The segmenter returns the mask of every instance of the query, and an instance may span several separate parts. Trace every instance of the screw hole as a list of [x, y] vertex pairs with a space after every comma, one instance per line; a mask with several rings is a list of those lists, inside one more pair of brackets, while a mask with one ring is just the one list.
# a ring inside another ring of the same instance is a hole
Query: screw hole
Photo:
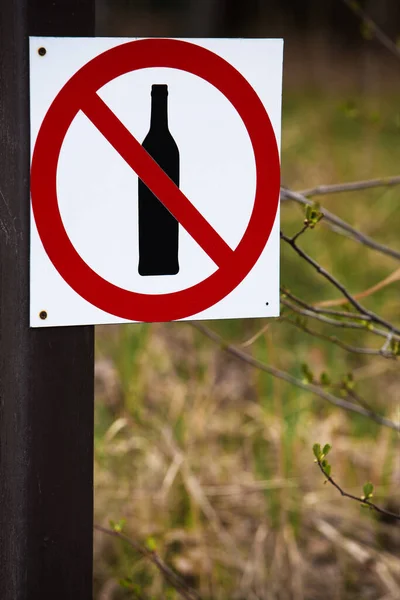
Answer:
[[266, 302], [266, 306], [270, 305], [269, 304], [269, 302]]
[[41, 47], [38, 49], [38, 54], [41, 56], [45, 56], [46, 52], [47, 52], [46, 49], [47, 48]]
[[47, 319], [48, 313], [47, 315], [47, 311], [43, 310], [39, 313], [39, 316], [42, 321], [43, 320]]

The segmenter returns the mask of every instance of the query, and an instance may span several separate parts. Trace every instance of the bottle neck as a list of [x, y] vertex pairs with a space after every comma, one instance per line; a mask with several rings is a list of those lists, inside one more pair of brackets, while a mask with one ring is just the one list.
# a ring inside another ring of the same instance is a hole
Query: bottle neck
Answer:
[[159, 130], [162, 129], [168, 129], [168, 103], [167, 99], [168, 93], [164, 90], [156, 90], [154, 85], [153, 87], [152, 94], [151, 111], [151, 115], [150, 128]]

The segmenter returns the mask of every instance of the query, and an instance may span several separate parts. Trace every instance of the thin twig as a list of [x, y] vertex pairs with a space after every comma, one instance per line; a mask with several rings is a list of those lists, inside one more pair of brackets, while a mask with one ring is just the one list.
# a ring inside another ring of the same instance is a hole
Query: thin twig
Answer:
[[[362, 315], [358, 313], [328, 308], [326, 306], [337, 304], [345, 304], [347, 300], [343, 299], [327, 301], [320, 301], [314, 304], [310, 304], [299, 298], [286, 288], [280, 287], [281, 299], [290, 298], [297, 304], [307, 310], [317, 314], [337, 316], [337, 317], [350, 319], [355, 321], [359, 320], [365, 323], [371, 324], [372, 319], [367, 315]], [[400, 341], [400, 336], [395, 336], [392, 331], [388, 336], [387, 332], [379, 329], [373, 328], [373, 330], [369, 324], [368, 330], [376, 334], [391, 340], [392, 339]], [[393, 273], [379, 284], [390, 281], [400, 280], [400, 269], [398, 269]], [[357, 300], [365, 296], [365, 292], [354, 294], [354, 298]], [[378, 283], [374, 288], [377, 289]], [[339, 320], [336, 322], [344, 322]], [[369, 287], [369, 290], [374, 289]]]
[[[319, 211], [324, 215], [324, 221], [349, 234], [352, 239], [374, 250], [386, 255], [390, 256], [400, 261], [400, 252], [394, 249], [377, 242], [370, 237], [357, 230], [345, 221], [341, 219], [323, 207], [319, 207]], [[314, 205], [314, 202], [305, 197], [302, 193], [296, 192], [285, 188], [281, 188], [281, 200], [289, 199], [306, 206], [310, 206]]]
[[[367, 329], [365, 325], [361, 323], [334, 319], [318, 313], [314, 311], [312, 306], [306, 309], [300, 308], [286, 299], [281, 298], [281, 303], [300, 315], [314, 319], [326, 324], [339, 328], [348, 329], [353, 329], [367, 331]], [[375, 328], [371, 325], [368, 331], [382, 337], [387, 338], [389, 334], [383, 330]]]
[[367, 348], [353, 346], [341, 340], [335, 336], [328, 335], [321, 333], [309, 328], [306, 324], [299, 323], [288, 318], [282, 317], [280, 319], [294, 326], [312, 336], [330, 342], [346, 351], [350, 353], [373, 356], [381, 356], [388, 358], [397, 359], [396, 355], [389, 351], [385, 351], [383, 348], [379, 349]]
[[305, 383], [286, 372], [264, 363], [254, 358], [233, 345], [229, 344], [220, 336], [214, 331], [202, 324], [191, 322], [190, 325], [199, 331], [204, 335], [220, 346], [221, 349], [252, 366], [275, 377], [313, 394], [323, 399], [340, 408], [359, 414], [393, 430], [400, 432], [400, 425], [388, 419], [345, 400], [338, 398], [325, 390], [315, 385], [309, 383]]
[[304, 223], [303, 227], [292, 237], [292, 241], [294, 242], [309, 228], [309, 224], [308, 223]]
[[[319, 339], [323, 339], [332, 343], [351, 353], [373, 355], [383, 355], [388, 358], [398, 359], [396, 355], [392, 354], [389, 356], [384, 355], [382, 349], [378, 350], [354, 347], [333, 336], [325, 335], [310, 329], [305, 325], [300, 324], [284, 317], [283, 320], [297, 327], [307, 333]], [[331, 387], [336, 387], [344, 391], [359, 404], [364, 408], [371, 413], [375, 412], [373, 408], [367, 402], [348, 386], [343, 384], [344, 383]]]
[[308, 309], [304, 309], [297, 306], [284, 298], [281, 298], [281, 303], [294, 312], [302, 316], [310, 318], [328, 325], [330, 325], [338, 328], [362, 330], [384, 338], [386, 341], [378, 353], [387, 358], [396, 358], [396, 355], [388, 349], [391, 340], [400, 340], [400, 336], [395, 335], [391, 333], [377, 328], [369, 324], [368, 327], [358, 322], [353, 323], [350, 321], [341, 321], [336, 319], [332, 319], [323, 315], [314, 312], [311, 307]]
[[348, 386], [346, 385], [342, 385], [342, 389], [347, 392], [348, 396], [354, 400], [362, 406], [368, 410], [373, 411], [373, 408], [360, 396], [352, 389]]
[[[299, 298], [286, 288], [281, 287], [281, 292], [283, 295], [288, 297], [301, 306], [306, 309], [318, 314], [324, 314], [358, 320], [371, 321], [371, 319], [367, 316], [352, 312], [348, 311], [342, 311], [331, 309], [324, 308], [320, 308], [319, 305], [312, 305]], [[385, 337], [387, 332], [384, 332]]]
[[400, 176], [394, 176], [392, 177], [350, 182], [339, 184], [323, 185], [319, 185], [315, 187], [299, 191], [297, 193], [309, 198], [310, 197], [339, 193], [357, 191], [381, 187], [388, 187], [400, 185]]
[[293, 248], [297, 254], [312, 266], [320, 274], [342, 293], [353, 306], [362, 314], [368, 315], [373, 322], [381, 324], [390, 331], [400, 334], [400, 330], [378, 315], [362, 306], [348, 291], [344, 285], [342, 284], [316, 261], [302, 250], [293, 240], [281, 232], [281, 238]]
[[201, 600], [201, 598], [197, 592], [192, 588], [165, 563], [155, 551], [151, 551], [122, 533], [115, 530], [106, 528], [100, 525], [95, 524], [94, 529], [112, 537], [118, 538], [126, 543], [130, 546], [137, 552], [152, 562], [163, 575], [170, 585], [186, 600]]
[[328, 481], [339, 491], [342, 496], [346, 497], [368, 506], [378, 512], [392, 518], [400, 521], [400, 515], [386, 510], [378, 506], [369, 500], [367, 499], [363, 499], [354, 495], [350, 494], [346, 492], [333, 480], [331, 476], [326, 473], [320, 459], [315, 459], [320, 469]]
[[342, 0], [343, 3], [368, 26], [371, 32], [380, 43], [390, 52], [398, 59], [400, 59], [400, 50], [397, 46], [387, 35], [369, 16], [362, 8], [359, 3], [355, 0]]

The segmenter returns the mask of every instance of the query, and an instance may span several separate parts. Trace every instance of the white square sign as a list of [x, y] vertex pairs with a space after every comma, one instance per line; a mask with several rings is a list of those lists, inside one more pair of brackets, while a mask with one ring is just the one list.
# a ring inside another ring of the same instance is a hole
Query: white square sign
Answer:
[[278, 316], [279, 312], [279, 161], [283, 41], [256, 39], [197, 39], [45, 38], [31, 37], [30, 46], [31, 146], [31, 275], [30, 322], [32, 327], [183, 320]]

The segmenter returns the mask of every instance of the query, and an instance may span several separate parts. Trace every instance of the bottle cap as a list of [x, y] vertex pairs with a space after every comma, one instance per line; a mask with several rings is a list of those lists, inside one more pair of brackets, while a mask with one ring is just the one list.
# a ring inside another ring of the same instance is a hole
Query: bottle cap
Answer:
[[153, 96], [155, 94], [163, 94], [168, 95], [168, 85], [164, 84], [153, 84], [152, 87], [151, 95]]

